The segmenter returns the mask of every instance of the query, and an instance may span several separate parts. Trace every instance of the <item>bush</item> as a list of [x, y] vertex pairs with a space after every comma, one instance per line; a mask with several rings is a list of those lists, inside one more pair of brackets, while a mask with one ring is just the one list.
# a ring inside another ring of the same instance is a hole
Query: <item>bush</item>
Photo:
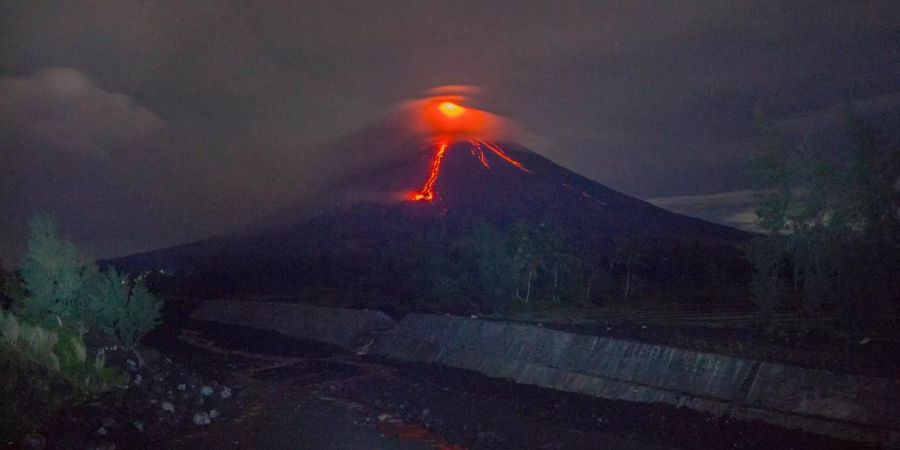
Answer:
[[161, 302], [151, 295], [141, 282], [131, 283], [129, 279], [121, 275], [114, 269], [109, 269], [99, 279], [94, 290], [90, 295], [90, 301], [96, 320], [96, 326], [98, 330], [118, 340], [126, 350], [134, 350], [140, 339], [157, 325], [160, 316]]
[[52, 328], [67, 326], [83, 333], [92, 325], [85, 293], [91, 281], [96, 277], [97, 269], [92, 260], [72, 243], [63, 240], [58, 237], [56, 225], [47, 214], [37, 214], [31, 222], [31, 235], [21, 273], [23, 292], [15, 293], [17, 308], [21, 310], [22, 317], [28, 321]]
[[111, 268], [104, 272], [99, 272], [94, 262], [73, 244], [58, 237], [56, 225], [48, 215], [37, 214], [31, 223], [31, 234], [28, 251], [22, 269], [22, 290], [15, 294], [17, 307], [26, 321], [66, 334], [73, 334], [79, 337], [92, 330], [97, 330], [115, 339], [129, 350], [134, 350], [141, 337], [156, 326], [160, 315], [161, 303], [151, 295], [141, 282], [134, 283]]
[[79, 336], [71, 335], [61, 337], [58, 333], [39, 326], [21, 323], [16, 316], [0, 311], [0, 435], [9, 436], [30, 432], [63, 407], [82, 401], [90, 395], [105, 391], [122, 382], [122, 376], [115, 370], [105, 366], [102, 356], [95, 357], [92, 361], [88, 361], [86, 349]]

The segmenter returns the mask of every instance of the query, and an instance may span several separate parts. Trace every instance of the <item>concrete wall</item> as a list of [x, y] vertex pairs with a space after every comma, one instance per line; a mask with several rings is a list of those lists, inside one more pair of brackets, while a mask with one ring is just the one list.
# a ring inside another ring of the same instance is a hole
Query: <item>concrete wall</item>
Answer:
[[857, 376], [749, 360], [683, 349], [545, 329], [537, 326], [444, 316], [412, 314], [402, 320], [396, 329], [378, 336], [369, 351], [398, 359], [434, 363], [476, 371], [489, 376], [505, 378], [517, 382], [614, 399], [645, 402], [661, 402], [748, 420], [758, 420], [847, 439], [891, 445], [900, 444], [900, 380]]
[[402, 360], [441, 364], [523, 383], [612, 399], [645, 402], [660, 402], [747, 420], [757, 420], [846, 439], [890, 445], [900, 445], [900, 380], [858, 376], [750, 360], [678, 348], [551, 330], [531, 325], [434, 315], [409, 314], [399, 324], [380, 312], [306, 306], [297, 304], [261, 302], [212, 301], [205, 303], [192, 314], [192, 318], [254, 327], [297, 337], [330, 343], [352, 350], [364, 348], [369, 352]]
[[397, 323], [382, 312], [336, 308], [327, 308], [288, 303], [229, 301], [206, 301], [191, 314], [192, 319], [209, 321], [253, 327], [258, 329], [275, 331], [285, 335], [323, 342], [354, 350], [371, 340], [373, 333], [394, 328]]

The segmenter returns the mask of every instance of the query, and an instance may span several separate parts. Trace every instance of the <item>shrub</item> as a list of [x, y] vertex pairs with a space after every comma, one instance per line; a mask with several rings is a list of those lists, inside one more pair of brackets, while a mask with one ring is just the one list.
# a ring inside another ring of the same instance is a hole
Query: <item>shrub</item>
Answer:
[[85, 348], [78, 335], [65, 336], [61, 339], [58, 333], [39, 326], [21, 323], [16, 316], [0, 311], [0, 435], [11, 436], [32, 431], [61, 408], [81, 401], [91, 394], [102, 392], [121, 382], [123, 378], [114, 369], [105, 367], [102, 356], [88, 362]]
[[22, 291], [16, 295], [16, 303], [26, 321], [67, 334], [82, 335], [92, 330], [97, 330], [117, 340], [128, 350], [134, 350], [141, 337], [155, 326], [160, 316], [161, 303], [150, 294], [141, 282], [133, 283], [113, 268], [100, 273], [92, 260], [73, 244], [58, 237], [56, 226], [51, 218], [44, 214], [37, 214], [31, 223], [31, 238], [22, 271]]
[[85, 293], [92, 279], [96, 277], [97, 269], [92, 260], [72, 243], [63, 240], [58, 237], [56, 225], [47, 214], [37, 214], [31, 222], [31, 234], [28, 245], [28, 249], [21, 271], [22, 291], [15, 300], [25, 320], [51, 328], [56, 328], [64, 325], [84, 333], [91, 325], [91, 318], [88, 312]]
[[131, 283], [127, 277], [121, 275], [114, 269], [108, 269], [99, 279], [90, 296], [90, 301], [96, 320], [96, 327], [102, 332], [116, 339], [128, 350], [134, 350], [142, 337], [156, 326], [160, 316], [161, 302], [148, 292], [142, 282]]

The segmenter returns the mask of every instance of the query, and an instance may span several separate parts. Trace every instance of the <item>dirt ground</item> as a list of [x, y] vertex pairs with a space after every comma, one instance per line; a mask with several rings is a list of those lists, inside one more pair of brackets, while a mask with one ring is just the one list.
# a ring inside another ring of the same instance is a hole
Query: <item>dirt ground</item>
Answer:
[[226, 421], [214, 422], [211, 426], [144, 443], [145, 447], [163, 449], [190, 448], [333, 449], [393, 448], [471, 449], [559, 449], [766, 448], [819, 449], [862, 448], [866, 446], [764, 424], [739, 422], [660, 404], [651, 405], [598, 399], [503, 381], [460, 370], [421, 364], [402, 364], [377, 358], [351, 355], [338, 348], [245, 328], [187, 321], [178, 328], [154, 334], [148, 343], [205, 377], [214, 377], [242, 387], [240, 398], [243, 410]]

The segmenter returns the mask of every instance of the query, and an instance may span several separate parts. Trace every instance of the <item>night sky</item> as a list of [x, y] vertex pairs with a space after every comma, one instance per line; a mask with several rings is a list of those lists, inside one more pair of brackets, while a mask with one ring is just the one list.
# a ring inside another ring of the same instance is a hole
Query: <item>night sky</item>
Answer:
[[325, 144], [362, 128], [407, 99], [419, 98], [430, 88], [449, 84], [479, 86], [478, 107], [513, 119], [536, 138], [535, 151], [620, 191], [702, 217], [732, 223], [745, 221], [753, 182], [746, 165], [754, 150], [757, 111], [784, 134], [825, 147], [841, 144], [841, 107], [850, 102], [894, 139], [900, 131], [900, 1], [720, 1], [648, 2], [631, 0], [573, 2], [489, 1], [179, 1], [0, 1], [0, 258], [7, 267], [17, 265], [27, 236], [27, 220], [38, 207], [55, 215], [64, 233], [101, 256], [120, 255], [204, 237], [242, 226], [320, 187], [335, 158]]

